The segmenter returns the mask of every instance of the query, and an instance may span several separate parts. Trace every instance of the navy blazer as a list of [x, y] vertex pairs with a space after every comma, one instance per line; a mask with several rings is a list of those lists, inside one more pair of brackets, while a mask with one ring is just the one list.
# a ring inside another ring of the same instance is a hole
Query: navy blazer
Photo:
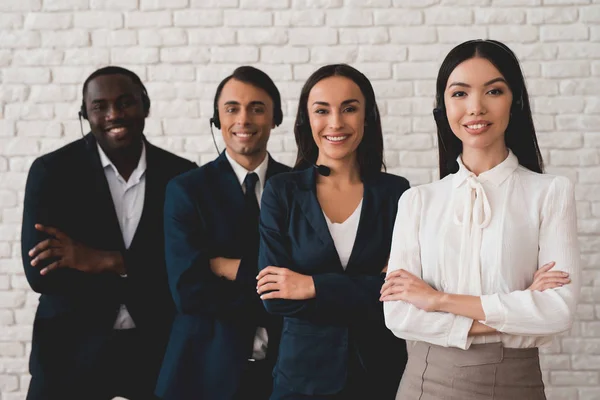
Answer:
[[[238, 387], [242, 370], [251, 354], [257, 326], [267, 326], [269, 335], [267, 359], [274, 364], [281, 325], [280, 319], [267, 314], [256, 292], [257, 258], [258, 248], [250, 254], [244, 254], [246, 239], [242, 222], [245, 205], [242, 188], [224, 152], [216, 160], [172, 180], [168, 185], [165, 204], [165, 249], [169, 283], [177, 311], [158, 383], [156, 394], [165, 399], [182, 399], [225, 400], [232, 399]], [[215, 257], [241, 259], [236, 281], [231, 281], [213, 274], [208, 261]], [[269, 158], [267, 180], [275, 175], [291, 169]]]
[[[154, 387], [168, 338], [174, 309], [167, 282], [164, 258], [163, 220], [162, 213], [167, 182], [176, 175], [194, 168], [196, 164], [145, 142], [147, 162], [145, 196], [142, 215], [130, 247], [126, 250], [110, 191], [99, 156], [95, 138], [89, 133], [85, 138], [80, 139], [35, 160], [29, 171], [25, 193], [21, 240], [23, 264], [26, 277], [33, 290], [41, 294], [34, 323], [30, 367], [32, 377], [32, 391], [39, 391], [34, 386], [42, 382], [60, 386], [68, 382], [78, 382], [93, 374], [106, 345], [111, 338], [115, 321], [121, 304], [125, 304], [147, 349], [148, 360], [139, 361], [152, 378], [147, 387]], [[123, 254], [128, 277], [122, 278], [114, 273], [91, 274], [68, 268], [62, 268], [41, 276], [39, 270], [55, 260], [46, 260], [36, 267], [30, 265], [29, 250], [49, 236], [33, 227], [37, 223], [58, 228], [75, 240], [96, 249], [118, 251]], [[46, 393], [44, 398], [51, 398], [52, 394]]]
[[338, 393], [346, 384], [349, 351], [355, 351], [374, 387], [373, 394], [376, 399], [394, 399], [407, 358], [405, 342], [396, 338], [385, 326], [380, 291], [385, 275], [381, 273], [388, 260], [398, 201], [402, 193], [410, 187], [408, 181], [402, 177], [381, 173], [364, 180], [363, 202], [356, 239], [346, 269], [343, 269], [316, 194], [316, 181], [314, 168], [280, 175], [270, 180], [263, 194], [260, 226], [261, 242], [259, 257], [259, 270], [271, 266], [279, 266], [313, 277], [317, 297], [307, 300], [292, 300], [276, 299], [263, 301], [266, 308], [272, 314], [284, 316], [279, 356], [274, 372], [275, 384], [305, 395], [321, 395]]

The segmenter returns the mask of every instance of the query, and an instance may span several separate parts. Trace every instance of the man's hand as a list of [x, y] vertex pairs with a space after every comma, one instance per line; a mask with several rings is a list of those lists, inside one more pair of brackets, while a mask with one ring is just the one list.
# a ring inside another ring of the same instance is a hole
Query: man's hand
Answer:
[[239, 259], [232, 259], [221, 257], [216, 257], [209, 260], [211, 270], [214, 274], [218, 276], [223, 277], [229, 280], [234, 281], [236, 278], [241, 260]]
[[115, 272], [122, 275], [126, 273], [123, 258], [119, 251], [104, 251], [93, 249], [75, 241], [56, 228], [44, 226], [36, 223], [35, 228], [38, 230], [46, 233], [52, 237], [39, 243], [27, 253], [32, 257], [31, 265], [35, 267], [44, 260], [51, 258], [56, 258], [57, 260], [40, 270], [40, 274], [44, 275], [53, 270], [60, 268], [70, 268], [89, 273]]
[[262, 300], [273, 299], [306, 300], [316, 297], [316, 294], [313, 277], [297, 273], [286, 268], [269, 266], [261, 271], [257, 277], [257, 291]]

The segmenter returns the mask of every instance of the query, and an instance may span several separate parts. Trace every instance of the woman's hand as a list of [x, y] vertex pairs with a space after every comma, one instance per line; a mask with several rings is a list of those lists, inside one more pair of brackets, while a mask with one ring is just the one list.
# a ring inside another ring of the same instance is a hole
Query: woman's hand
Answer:
[[313, 280], [311, 276], [303, 275], [285, 268], [269, 266], [261, 271], [257, 277], [257, 291], [262, 300], [275, 299], [304, 300], [314, 298], [316, 294]]
[[537, 270], [534, 275], [534, 280], [530, 287], [527, 288], [527, 290], [536, 291], [543, 291], [547, 289], [553, 289], [562, 286], [571, 282], [570, 278], [568, 273], [560, 271], [551, 271], [549, 270], [555, 266], [555, 262], [549, 262]]
[[391, 272], [386, 278], [386, 282], [382, 285], [380, 301], [394, 301], [399, 300], [407, 302], [418, 308], [429, 312], [437, 310], [438, 303], [442, 293], [434, 289], [423, 280], [405, 270], [402, 269]]

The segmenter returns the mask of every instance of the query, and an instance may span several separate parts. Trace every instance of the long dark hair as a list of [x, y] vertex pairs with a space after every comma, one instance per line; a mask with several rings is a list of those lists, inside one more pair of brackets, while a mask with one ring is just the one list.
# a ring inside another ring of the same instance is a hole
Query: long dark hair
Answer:
[[318, 82], [328, 77], [337, 76], [348, 78], [357, 84], [365, 99], [365, 122], [364, 135], [357, 149], [357, 159], [362, 178], [380, 172], [386, 168], [383, 157], [383, 136], [380, 116], [376, 102], [374, 90], [370, 82], [366, 76], [354, 68], [346, 64], [333, 64], [321, 67], [308, 78], [301, 91], [294, 129], [295, 138], [298, 150], [294, 169], [302, 169], [315, 165], [318, 155], [318, 148], [313, 138], [309, 119], [307, 103], [310, 92]]
[[503, 43], [493, 40], [472, 40], [462, 43], [451, 50], [442, 63], [438, 74], [436, 86], [436, 103], [434, 113], [437, 125], [440, 179], [457, 171], [458, 166], [455, 161], [462, 152], [462, 143], [451, 130], [446, 114], [444, 94], [449, 77], [453, 71], [460, 63], [475, 57], [485, 58], [497, 68], [506, 80], [513, 95], [510, 119], [505, 134], [505, 144], [515, 155], [521, 165], [535, 172], [543, 173], [543, 161], [538, 145], [533, 122], [528, 93], [519, 63], [514, 53]]

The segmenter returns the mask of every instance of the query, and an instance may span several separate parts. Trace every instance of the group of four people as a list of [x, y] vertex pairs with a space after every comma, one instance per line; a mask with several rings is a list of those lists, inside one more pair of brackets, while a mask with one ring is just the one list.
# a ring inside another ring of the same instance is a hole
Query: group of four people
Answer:
[[112, 66], [95, 71], [84, 83], [80, 116], [90, 121], [91, 134], [33, 162], [25, 191], [22, 245], [25, 272], [33, 290], [41, 294], [33, 332], [28, 399], [110, 399], [117, 394], [131, 399], [281, 400], [426, 399], [545, 399], [537, 349], [571, 326], [579, 290], [579, 260], [573, 187], [566, 178], [543, 174], [543, 161], [537, 144], [525, 82], [515, 55], [501, 42], [475, 39], [455, 47], [445, 59], [438, 74], [434, 115], [438, 129], [440, 181], [410, 189], [407, 179], [385, 173], [381, 119], [372, 85], [363, 74], [346, 64], [326, 65], [311, 75], [301, 90], [294, 130], [298, 153], [294, 170], [275, 161], [266, 151], [271, 129], [282, 123], [281, 95], [267, 74], [252, 67], [240, 67], [221, 82], [216, 91], [212, 124], [221, 130], [226, 148], [214, 161], [201, 167], [151, 145], [142, 133], [151, 102], [139, 77], [127, 70]]

